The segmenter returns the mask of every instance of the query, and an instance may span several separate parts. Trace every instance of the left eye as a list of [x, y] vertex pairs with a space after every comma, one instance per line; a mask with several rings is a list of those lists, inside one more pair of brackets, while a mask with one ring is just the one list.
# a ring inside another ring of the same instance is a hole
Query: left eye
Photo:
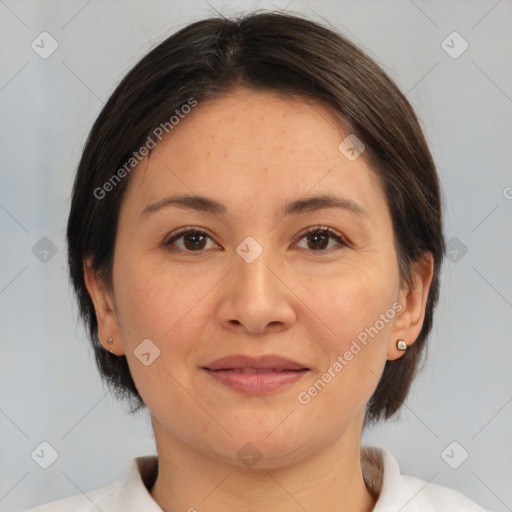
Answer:
[[180, 233], [171, 238], [165, 245], [172, 245], [178, 248], [178, 249], [190, 252], [206, 250], [206, 249], [219, 248], [205, 232], [197, 230], [188, 230], [188, 231]]
[[332, 230], [328, 228], [315, 228], [302, 236], [301, 241], [305, 241], [306, 246], [298, 244], [298, 246], [305, 249], [309, 249], [313, 251], [325, 251], [337, 246], [347, 246], [346, 242], [342, 237]]

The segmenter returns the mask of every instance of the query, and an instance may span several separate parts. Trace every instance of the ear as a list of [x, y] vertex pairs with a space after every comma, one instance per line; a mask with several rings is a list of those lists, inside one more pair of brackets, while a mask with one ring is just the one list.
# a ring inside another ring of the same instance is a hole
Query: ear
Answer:
[[[120, 324], [118, 323], [115, 305], [112, 294], [107, 288], [96, 270], [92, 269], [92, 263], [90, 257], [84, 261], [83, 267], [84, 269], [84, 278], [87, 289], [93, 303], [98, 324], [98, 335], [101, 343], [106, 349], [114, 354], [119, 355], [125, 354], [121, 336]], [[108, 341], [109, 337], [113, 339], [112, 347], [110, 348]]]
[[434, 263], [434, 259], [431, 253], [426, 253], [411, 265], [411, 276], [412, 286], [405, 284], [400, 291], [400, 295], [399, 302], [402, 307], [395, 318], [388, 347], [387, 356], [387, 360], [394, 360], [399, 358], [405, 353], [396, 347], [396, 341], [401, 338], [409, 345], [415, 342], [422, 328], [424, 320], [426, 304], [433, 275]]

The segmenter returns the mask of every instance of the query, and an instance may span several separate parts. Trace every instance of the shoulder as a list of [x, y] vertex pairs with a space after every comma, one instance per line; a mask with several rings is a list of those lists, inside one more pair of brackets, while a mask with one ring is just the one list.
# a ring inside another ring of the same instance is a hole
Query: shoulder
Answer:
[[153, 485], [158, 464], [157, 456], [147, 456], [133, 459], [130, 464], [124, 480], [120, 482], [95, 490], [42, 505], [25, 512], [67, 512], [71, 511], [76, 512], [124, 512], [143, 510], [147, 512], [161, 512], [161, 508], [155, 502], [148, 491]]
[[75, 512], [98, 512], [99, 509], [105, 512], [113, 512], [118, 510], [117, 505], [120, 493], [121, 483], [117, 483], [112, 485], [86, 493], [62, 499], [36, 507], [25, 512], [68, 512], [72, 510]]
[[366, 484], [378, 497], [374, 512], [386, 512], [390, 510], [399, 510], [403, 512], [437, 512], [441, 511], [458, 512], [486, 512], [485, 510], [460, 492], [413, 477], [401, 474], [397, 461], [389, 451], [380, 448], [364, 446], [361, 450], [361, 464]]
[[402, 476], [403, 486], [409, 490], [410, 501], [417, 500], [416, 506], [404, 507], [403, 511], [406, 512], [419, 510], [426, 511], [435, 511], [446, 510], [452, 512], [486, 512], [486, 510], [460, 492], [454, 490], [440, 485], [430, 483], [414, 477], [408, 476]]

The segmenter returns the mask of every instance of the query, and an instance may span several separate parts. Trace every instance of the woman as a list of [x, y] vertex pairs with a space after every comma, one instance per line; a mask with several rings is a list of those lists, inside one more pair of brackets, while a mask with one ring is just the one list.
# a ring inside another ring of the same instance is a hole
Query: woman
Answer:
[[92, 128], [76, 177], [68, 226], [70, 272], [102, 376], [136, 408], [146, 406], [150, 409], [158, 456], [134, 459], [123, 483], [42, 506], [36, 510], [168, 511], [291, 510], [372, 511], [484, 510], [459, 493], [400, 474], [395, 458], [387, 450], [360, 446], [363, 425], [392, 417], [405, 399], [431, 328], [439, 287], [439, 274], [444, 252], [439, 184], [433, 161], [413, 110], [394, 84], [374, 62], [341, 36], [304, 18], [264, 12], [237, 20], [211, 19], [192, 24], [172, 36], [144, 57], [118, 86]]

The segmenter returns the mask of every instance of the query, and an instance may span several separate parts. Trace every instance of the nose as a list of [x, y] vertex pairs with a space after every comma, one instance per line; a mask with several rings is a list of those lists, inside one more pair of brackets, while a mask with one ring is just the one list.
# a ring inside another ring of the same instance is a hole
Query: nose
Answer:
[[285, 282], [284, 273], [275, 262], [273, 263], [264, 251], [255, 261], [248, 263], [235, 253], [233, 259], [233, 267], [229, 273], [225, 282], [217, 313], [219, 323], [225, 328], [253, 334], [261, 334], [267, 332], [279, 332], [287, 329], [296, 321], [296, 314], [293, 301], [294, 297], [293, 293]]

